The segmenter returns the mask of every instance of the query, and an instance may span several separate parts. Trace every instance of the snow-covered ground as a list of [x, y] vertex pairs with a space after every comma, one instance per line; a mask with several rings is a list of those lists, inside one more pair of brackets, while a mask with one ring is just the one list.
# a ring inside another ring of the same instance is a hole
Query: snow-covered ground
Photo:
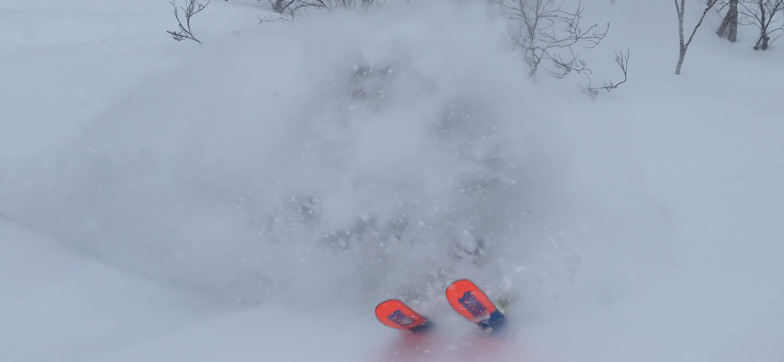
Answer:
[[[572, 77], [558, 82], [542, 77], [526, 78], [526, 67], [509, 48], [505, 23], [483, 5], [440, 1], [413, 1], [370, 12], [315, 12], [291, 21], [259, 22], [267, 13], [266, 1], [213, 1], [192, 23], [204, 44], [172, 41], [164, 31], [176, 28], [170, 4], [162, 0], [111, 2], [96, 0], [24, 2], [0, 0], [0, 326], [0, 361], [565, 361], [784, 361], [784, 113], [781, 105], [784, 53], [776, 44], [767, 53], [750, 50], [754, 34], [747, 28], [734, 45], [712, 35], [721, 17], [711, 13], [689, 50], [681, 77], [673, 74], [677, 53], [677, 24], [673, 5], [666, 1], [623, 0], [586, 4], [586, 20], [613, 24], [602, 45], [583, 54], [592, 62], [595, 82], [618, 76], [612, 64], [613, 49], [630, 48], [630, 83], [593, 101], [579, 92]], [[510, 332], [499, 340], [482, 338], [442, 300], [447, 282], [469, 276], [496, 298], [510, 298]], [[401, 297], [437, 322], [435, 333], [417, 338], [381, 326], [372, 315], [376, 302]], [[693, 25], [702, 2], [694, 0], [687, 16]]]

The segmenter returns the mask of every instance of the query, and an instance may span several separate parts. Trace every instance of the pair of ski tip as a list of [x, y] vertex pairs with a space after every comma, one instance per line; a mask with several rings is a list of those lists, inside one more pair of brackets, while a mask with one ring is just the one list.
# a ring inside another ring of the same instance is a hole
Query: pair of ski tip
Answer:
[[[467, 279], [461, 279], [450, 284], [446, 289], [446, 298], [454, 310], [467, 319], [480, 327], [484, 334], [495, 334], [501, 331], [505, 324], [505, 317], [483, 292], [471, 281]], [[419, 314], [398, 299], [391, 299], [380, 303], [374, 310], [379, 321], [386, 326], [415, 333], [421, 333], [431, 328], [433, 324], [425, 317]]]

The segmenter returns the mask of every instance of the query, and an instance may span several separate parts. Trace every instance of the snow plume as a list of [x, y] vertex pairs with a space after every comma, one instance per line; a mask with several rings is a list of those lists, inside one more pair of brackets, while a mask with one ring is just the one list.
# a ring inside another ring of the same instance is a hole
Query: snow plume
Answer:
[[[193, 51], [177, 72], [143, 82], [129, 97], [88, 123], [69, 147], [43, 159], [36, 170], [14, 167], [4, 174], [3, 212], [30, 225], [48, 230], [110, 264], [213, 294], [252, 303], [276, 296], [322, 301], [341, 295], [421, 298], [428, 288], [462, 276], [499, 281], [499, 289], [543, 283], [539, 275], [559, 273], [562, 280], [573, 279], [581, 267], [583, 253], [565, 240], [565, 228], [587, 229], [577, 221], [598, 209], [591, 207], [555, 221], [556, 209], [573, 207], [586, 185], [572, 178], [596, 174], [575, 166], [573, 158], [609, 136], [597, 133], [589, 142], [564, 130], [573, 120], [562, 120], [546, 98], [533, 92], [520, 61], [506, 50], [504, 23], [489, 20], [484, 8], [427, 3], [360, 13], [317, 13], [292, 23], [269, 24]], [[270, 36], [266, 27], [292, 27]], [[602, 177], [613, 177], [610, 166]], [[623, 145], [611, 152], [627, 152]]]

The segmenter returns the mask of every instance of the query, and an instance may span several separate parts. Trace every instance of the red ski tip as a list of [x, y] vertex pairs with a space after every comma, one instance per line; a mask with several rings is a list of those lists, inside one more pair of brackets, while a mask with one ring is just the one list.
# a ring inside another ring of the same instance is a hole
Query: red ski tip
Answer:
[[461, 279], [448, 286], [446, 290], [446, 297], [450, 304], [456, 311], [467, 319], [475, 323], [478, 323], [485, 319], [489, 318], [490, 315], [497, 310], [494, 305], [481, 289], [476, 286], [473, 282], [467, 279]]
[[424, 317], [419, 314], [399, 300], [395, 299], [390, 299], [378, 304], [375, 310], [376, 316], [381, 323], [392, 328], [416, 332], [422, 329], [430, 326], [430, 322]]
[[484, 292], [471, 281], [467, 279], [461, 279], [448, 286], [446, 290], [446, 296], [450, 304], [457, 312], [470, 321], [476, 324], [484, 330], [494, 334], [499, 333], [505, 325], [505, 316], [497, 309]]

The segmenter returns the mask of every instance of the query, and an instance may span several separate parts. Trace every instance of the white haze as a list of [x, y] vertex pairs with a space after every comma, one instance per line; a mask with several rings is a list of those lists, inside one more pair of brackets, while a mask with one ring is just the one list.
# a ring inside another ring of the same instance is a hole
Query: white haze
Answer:
[[[0, 78], [5, 85], [0, 93], [0, 232], [3, 321], [0, 360], [241, 360], [342, 361], [395, 360], [406, 341], [374, 321], [373, 306], [384, 298], [403, 298], [442, 325], [443, 340], [429, 341], [432, 354], [408, 356], [413, 360], [606, 361], [658, 360], [685, 361], [780, 360], [784, 294], [780, 279], [782, 196], [781, 108], [774, 107], [776, 89], [753, 87], [755, 77], [782, 75], [780, 50], [759, 54], [712, 39], [708, 28], [690, 51], [682, 78], [671, 75], [673, 39], [649, 35], [633, 50], [631, 84], [591, 102], [574, 88], [574, 77], [558, 83], [542, 77], [527, 78], [527, 68], [509, 46], [506, 23], [483, 5], [428, 1], [364, 12], [315, 12], [291, 22], [256, 23], [265, 6], [255, 1], [213, 3], [193, 20], [205, 45], [171, 42], [163, 31], [173, 27], [169, 4], [151, 0], [115, 7], [87, 0], [64, 7], [56, 3], [35, 5], [0, 0]], [[494, 298], [511, 298], [509, 346], [478, 354], [472, 327], [449, 311], [442, 290], [452, 279], [472, 277]], [[596, 5], [586, 16], [615, 24], [604, 46], [587, 55], [596, 63], [596, 76], [618, 76], [608, 63], [613, 48], [637, 43], [635, 18], [648, 25], [666, 17], [674, 34], [671, 4], [632, 2]], [[747, 88], [738, 98], [725, 98], [721, 85]], [[752, 75], [717, 79], [731, 65]]]

